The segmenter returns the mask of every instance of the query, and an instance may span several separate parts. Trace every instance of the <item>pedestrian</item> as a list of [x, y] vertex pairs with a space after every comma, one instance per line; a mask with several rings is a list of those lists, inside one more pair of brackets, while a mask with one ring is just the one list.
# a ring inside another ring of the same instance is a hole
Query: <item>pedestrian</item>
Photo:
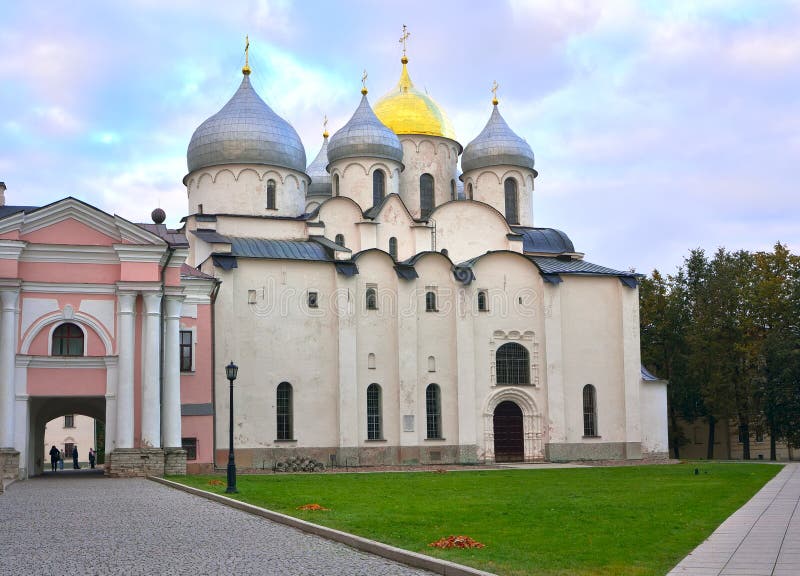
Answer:
[[95, 462], [96, 456], [94, 451], [91, 447], [89, 450], [89, 460], [90, 466], [93, 470], [95, 467]]
[[64, 466], [64, 453], [59, 448], [58, 453], [58, 465], [60, 470], [63, 470]]
[[73, 468], [76, 469], [80, 469], [80, 467], [78, 463], [78, 453], [77, 446], [74, 446], [72, 452], [73, 464]]
[[58, 448], [53, 444], [49, 452], [50, 457], [51, 461], [51, 471], [57, 471], [58, 467], [58, 463], [60, 458], [60, 452]]

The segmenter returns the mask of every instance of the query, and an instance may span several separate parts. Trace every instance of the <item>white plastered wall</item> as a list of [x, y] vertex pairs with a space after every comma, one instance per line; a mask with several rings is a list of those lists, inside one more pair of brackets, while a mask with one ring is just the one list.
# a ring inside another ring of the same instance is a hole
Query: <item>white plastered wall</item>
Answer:
[[434, 205], [438, 206], [450, 200], [451, 196], [451, 182], [457, 179], [458, 144], [452, 140], [440, 137], [420, 135], [399, 135], [403, 149], [403, 161], [405, 168], [400, 176], [400, 195], [411, 213], [416, 218], [420, 218], [420, 176], [427, 173], [434, 177]]

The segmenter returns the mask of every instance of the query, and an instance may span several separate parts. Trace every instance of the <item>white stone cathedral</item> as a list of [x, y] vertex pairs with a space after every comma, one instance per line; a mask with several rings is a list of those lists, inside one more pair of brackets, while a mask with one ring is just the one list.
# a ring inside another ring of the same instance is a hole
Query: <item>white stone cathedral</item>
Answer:
[[563, 231], [533, 226], [534, 155], [529, 145], [505, 123], [496, 98], [484, 129], [463, 148], [443, 110], [412, 83], [403, 55], [399, 82], [372, 106], [365, 90], [352, 118], [329, 138], [326, 131], [319, 154], [309, 166], [298, 133], [260, 98], [251, 85], [247, 66], [240, 86], [228, 103], [196, 129], [188, 148], [188, 213], [184, 227], [189, 244], [187, 263], [221, 282], [214, 300], [215, 462], [224, 466], [228, 445], [228, 384], [223, 367], [233, 359], [240, 367], [235, 386], [234, 442], [239, 467], [267, 468], [294, 455], [342, 465], [603, 459], [636, 459], [667, 454], [666, 383], [641, 372], [637, 275], [588, 263]]

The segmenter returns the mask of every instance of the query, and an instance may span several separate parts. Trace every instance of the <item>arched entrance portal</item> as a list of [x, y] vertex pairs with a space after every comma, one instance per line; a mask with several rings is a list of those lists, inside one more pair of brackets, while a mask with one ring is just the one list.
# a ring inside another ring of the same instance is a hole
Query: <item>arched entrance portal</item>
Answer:
[[493, 418], [494, 446], [495, 462], [509, 462], [524, 461], [524, 439], [523, 416], [522, 411], [516, 403], [507, 400], [498, 404], [494, 411]]

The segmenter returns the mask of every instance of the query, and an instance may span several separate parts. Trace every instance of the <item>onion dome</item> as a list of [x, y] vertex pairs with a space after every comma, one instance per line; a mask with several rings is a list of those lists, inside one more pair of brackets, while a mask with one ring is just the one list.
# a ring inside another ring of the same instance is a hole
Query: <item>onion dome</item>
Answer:
[[260, 98], [250, 84], [249, 69], [243, 69], [244, 76], [238, 90], [221, 110], [203, 122], [194, 132], [187, 151], [187, 162], [189, 172], [205, 167], [224, 164], [261, 164], [286, 168], [300, 172], [304, 171], [306, 164], [305, 151], [299, 136], [292, 126], [280, 117]]
[[323, 144], [317, 156], [307, 168], [306, 173], [311, 179], [311, 183], [308, 189], [307, 196], [320, 195], [330, 196], [332, 192], [331, 176], [326, 169], [328, 162], [328, 133], [327, 130], [323, 133]]
[[444, 137], [456, 141], [455, 132], [448, 117], [435, 101], [427, 94], [416, 89], [413, 84], [408, 73], [407, 66], [408, 59], [404, 55], [401, 60], [402, 64], [402, 71], [398, 84], [375, 104], [375, 113], [382, 122], [397, 134], [420, 134]]
[[489, 120], [479, 135], [465, 147], [461, 160], [461, 166], [464, 173], [472, 170], [491, 166], [504, 165], [510, 165], [534, 170], [534, 154], [527, 142], [511, 130], [500, 113], [495, 99], [493, 110]]
[[361, 102], [350, 120], [330, 138], [327, 153], [329, 164], [344, 158], [357, 157], [364, 157], [383, 158], [402, 163], [403, 157], [403, 149], [398, 137], [378, 119], [368, 102], [364, 88]]

